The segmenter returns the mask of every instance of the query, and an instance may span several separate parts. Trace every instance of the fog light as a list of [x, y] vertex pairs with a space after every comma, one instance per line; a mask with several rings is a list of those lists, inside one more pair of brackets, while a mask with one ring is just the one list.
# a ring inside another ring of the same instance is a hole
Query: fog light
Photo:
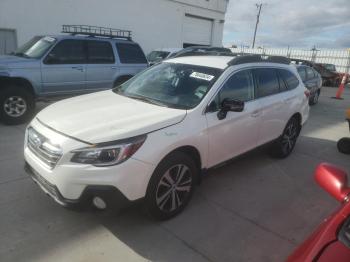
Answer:
[[101, 210], [106, 209], [107, 205], [105, 201], [102, 198], [98, 197], [94, 197], [92, 201], [93, 204], [96, 208]]

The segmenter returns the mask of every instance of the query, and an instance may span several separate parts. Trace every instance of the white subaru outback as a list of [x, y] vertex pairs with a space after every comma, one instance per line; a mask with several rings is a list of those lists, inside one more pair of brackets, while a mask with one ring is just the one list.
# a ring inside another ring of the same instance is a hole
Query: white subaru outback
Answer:
[[29, 125], [26, 132], [24, 153], [27, 171], [38, 185], [59, 203], [66, 206], [89, 202], [101, 209], [111, 205], [143, 199], [147, 209], [155, 218], [164, 219], [172, 217], [181, 212], [188, 203], [195, 187], [204, 171], [261, 145], [270, 143], [273, 155], [282, 158], [288, 156], [293, 149], [302, 126], [306, 122], [309, 113], [308, 94], [294, 66], [289, 65], [288, 59], [280, 57], [243, 56], [233, 57], [198, 56], [172, 59], [149, 68], [113, 90], [98, 92], [61, 101], [51, 105], [40, 112]]

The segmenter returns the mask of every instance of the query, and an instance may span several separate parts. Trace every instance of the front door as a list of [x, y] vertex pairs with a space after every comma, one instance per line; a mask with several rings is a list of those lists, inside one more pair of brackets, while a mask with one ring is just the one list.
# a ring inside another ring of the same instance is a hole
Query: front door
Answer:
[[[209, 150], [209, 166], [213, 166], [236, 156], [256, 147], [258, 133], [261, 123], [261, 117], [260, 104], [258, 100], [255, 100], [255, 92], [253, 75], [251, 70], [247, 69], [237, 72], [230, 76], [209, 106], [209, 112], [206, 113], [207, 124], [208, 128]], [[227, 98], [239, 100], [245, 102], [244, 110], [241, 112], [228, 112], [225, 118], [221, 120], [218, 117], [218, 111], [220, 110], [222, 101]]]
[[80, 40], [67, 39], [59, 42], [49, 53], [44, 59], [41, 67], [42, 75], [42, 83], [43, 93], [50, 94], [58, 94], [62, 93], [66, 94], [71, 93], [77, 93], [84, 92], [86, 88], [85, 84], [86, 64], [86, 54], [84, 45], [84, 41]]

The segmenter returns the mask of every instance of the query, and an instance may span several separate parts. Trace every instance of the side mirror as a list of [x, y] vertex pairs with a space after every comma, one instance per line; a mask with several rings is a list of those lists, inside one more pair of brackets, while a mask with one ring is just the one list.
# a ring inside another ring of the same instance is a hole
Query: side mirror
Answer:
[[47, 64], [51, 64], [58, 63], [58, 59], [56, 55], [52, 53], [49, 53], [45, 59], [45, 63]]
[[224, 119], [229, 111], [236, 112], [242, 112], [244, 109], [244, 101], [237, 100], [233, 99], [224, 99], [222, 102], [220, 111], [218, 113], [218, 119], [220, 120]]
[[326, 163], [322, 163], [318, 165], [315, 171], [315, 179], [318, 184], [333, 197], [340, 202], [348, 201], [348, 196], [350, 193], [350, 188], [348, 187], [347, 174], [346, 172], [340, 169], [333, 165]]

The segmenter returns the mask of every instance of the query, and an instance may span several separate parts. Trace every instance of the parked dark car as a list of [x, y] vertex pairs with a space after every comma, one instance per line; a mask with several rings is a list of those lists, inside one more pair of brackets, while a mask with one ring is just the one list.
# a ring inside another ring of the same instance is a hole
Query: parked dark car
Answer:
[[344, 75], [348, 76], [347, 77], [347, 82], [349, 82], [350, 80], [350, 75], [345, 73], [337, 72], [336, 69], [335, 65], [333, 64], [316, 63], [311, 61], [301, 59], [297, 59], [291, 58], [291, 62], [292, 60], [295, 64], [302, 65], [306, 65], [313, 68], [314, 69], [321, 75], [322, 80], [322, 84], [328, 86], [338, 87], [341, 82]]
[[322, 80], [321, 76], [316, 70], [311, 67], [304, 65], [297, 65], [297, 70], [306, 88], [310, 91], [309, 102], [310, 105], [314, 105], [317, 104], [321, 90], [322, 84]]

